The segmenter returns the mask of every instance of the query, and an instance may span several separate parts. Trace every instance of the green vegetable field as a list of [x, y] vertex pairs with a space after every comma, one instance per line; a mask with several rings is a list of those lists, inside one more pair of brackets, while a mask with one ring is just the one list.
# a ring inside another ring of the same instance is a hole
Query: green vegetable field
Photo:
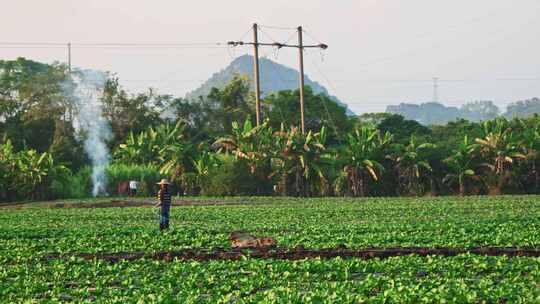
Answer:
[[78, 208], [76, 203], [67, 208], [57, 208], [49, 204], [33, 204], [27, 207], [13, 206], [0, 209], [0, 303], [34, 303], [77, 302], [120, 303], [399, 303], [540, 303], [540, 257], [525, 257], [487, 256], [468, 253], [452, 256], [428, 255], [412, 255], [381, 258], [310, 258], [294, 260], [252, 258], [247, 251], [239, 260], [154, 259], [150, 258], [123, 260], [86, 259], [76, 254], [123, 253], [147, 253], [190, 250], [209, 252], [230, 248], [229, 235], [233, 230], [276, 238], [278, 248], [328, 249], [333, 248], [361, 249], [370, 248], [421, 247], [438, 248], [515, 247], [519, 249], [540, 249], [540, 196], [502, 196], [498, 197], [471, 197], [339, 199], [245, 198], [228, 199], [225, 204], [213, 204], [172, 206], [170, 231], [159, 233], [155, 209], [149, 206], [118, 208]]

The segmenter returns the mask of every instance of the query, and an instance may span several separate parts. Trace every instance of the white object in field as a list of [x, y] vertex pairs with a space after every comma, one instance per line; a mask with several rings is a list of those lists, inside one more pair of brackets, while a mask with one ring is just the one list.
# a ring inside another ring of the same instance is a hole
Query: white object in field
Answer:
[[132, 189], [137, 189], [138, 185], [138, 182], [136, 181], [130, 181], [129, 184], [129, 188]]

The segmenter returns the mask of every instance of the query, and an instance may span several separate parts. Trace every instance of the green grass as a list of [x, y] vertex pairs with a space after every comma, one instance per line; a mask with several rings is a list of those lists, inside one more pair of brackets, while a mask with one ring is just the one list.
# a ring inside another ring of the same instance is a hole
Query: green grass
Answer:
[[347, 259], [288, 261], [258, 260], [199, 262], [167, 262], [144, 260], [111, 264], [101, 261], [86, 261], [74, 258], [64, 260], [42, 261], [41, 257], [49, 253], [179, 250], [187, 248], [212, 248], [228, 246], [228, 234], [234, 230], [245, 230], [261, 236], [274, 236], [283, 247], [328, 248], [343, 244], [351, 248], [407, 246], [448, 247], [503, 246], [540, 248], [540, 198], [535, 196], [506, 196], [488, 198], [346, 199], [233, 198], [226, 199], [240, 204], [223, 206], [195, 206], [173, 207], [170, 232], [158, 233], [154, 208], [114, 208], [84, 209], [38, 208], [48, 204], [31, 204], [29, 209], [0, 208], [0, 302], [94, 301], [124, 303], [141, 301], [145, 303], [168, 301], [222, 303], [266, 302], [271, 303], [305, 302], [352, 303], [367, 301], [382, 302], [479, 302], [540, 302], [540, 258], [515, 258], [463, 255], [455, 257], [424, 257], [414, 256], [367, 260]]

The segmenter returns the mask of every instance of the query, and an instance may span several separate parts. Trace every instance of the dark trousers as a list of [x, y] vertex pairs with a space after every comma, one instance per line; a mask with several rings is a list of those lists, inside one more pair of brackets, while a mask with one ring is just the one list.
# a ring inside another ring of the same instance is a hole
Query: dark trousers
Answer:
[[169, 227], [169, 210], [163, 210], [162, 208], [160, 215], [160, 230], [168, 229]]

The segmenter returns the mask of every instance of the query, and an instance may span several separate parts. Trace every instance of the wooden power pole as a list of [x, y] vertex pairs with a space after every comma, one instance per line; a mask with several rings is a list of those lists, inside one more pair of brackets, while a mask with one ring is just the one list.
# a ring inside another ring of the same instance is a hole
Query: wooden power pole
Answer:
[[258, 49], [259, 46], [271, 46], [279, 48], [286, 47], [299, 48], [299, 82], [300, 104], [301, 128], [303, 135], [305, 131], [304, 90], [304, 70], [303, 53], [305, 48], [316, 48], [327, 49], [328, 45], [322, 43], [315, 45], [303, 45], [303, 31], [302, 26], [297, 27], [298, 35], [298, 44], [294, 45], [276, 42], [272, 43], [262, 43], [258, 42], [258, 28], [257, 24], [253, 24], [254, 38], [254, 42], [232, 41], [228, 42], [228, 45], [234, 46], [249, 45], [254, 45], [254, 76], [256, 99], [256, 104], [257, 126], [260, 122], [260, 83]]
[[301, 128], [302, 134], [305, 134], [305, 123], [304, 100], [304, 70], [303, 55], [304, 47], [303, 49], [303, 44], [302, 25], [297, 28], [298, 32], [298, 38], [299, 60], [299, 82], [300, 106], [301, 124]]
[[261, 117], [260, 90], [260, 81], [259, 64], [258, 45], [259, 47], [258, 40], [258, 28], [257, 23], [253, 23], [253, 34], [254, 40], [253, 44], [254, 48], [254, 74], [255, 92], [256, 114], [256, 125], [258, 126], [260, 125]]
[[304, 91], [304, 62], [303, 53], [305, 48], [316, 48], [327, 49], [328, 45], [322, 43], [315, 45], [303, 45], [303, 30], [302, 26], [297, 27], [298, 35], [298, 45], [294, 45], [282, 44], [278, 47], [295, 47], [299, 49], [299, 86], [300, 102], [300, 106], [301, 126], [302, 134], [305, 134], [305, 114]]

